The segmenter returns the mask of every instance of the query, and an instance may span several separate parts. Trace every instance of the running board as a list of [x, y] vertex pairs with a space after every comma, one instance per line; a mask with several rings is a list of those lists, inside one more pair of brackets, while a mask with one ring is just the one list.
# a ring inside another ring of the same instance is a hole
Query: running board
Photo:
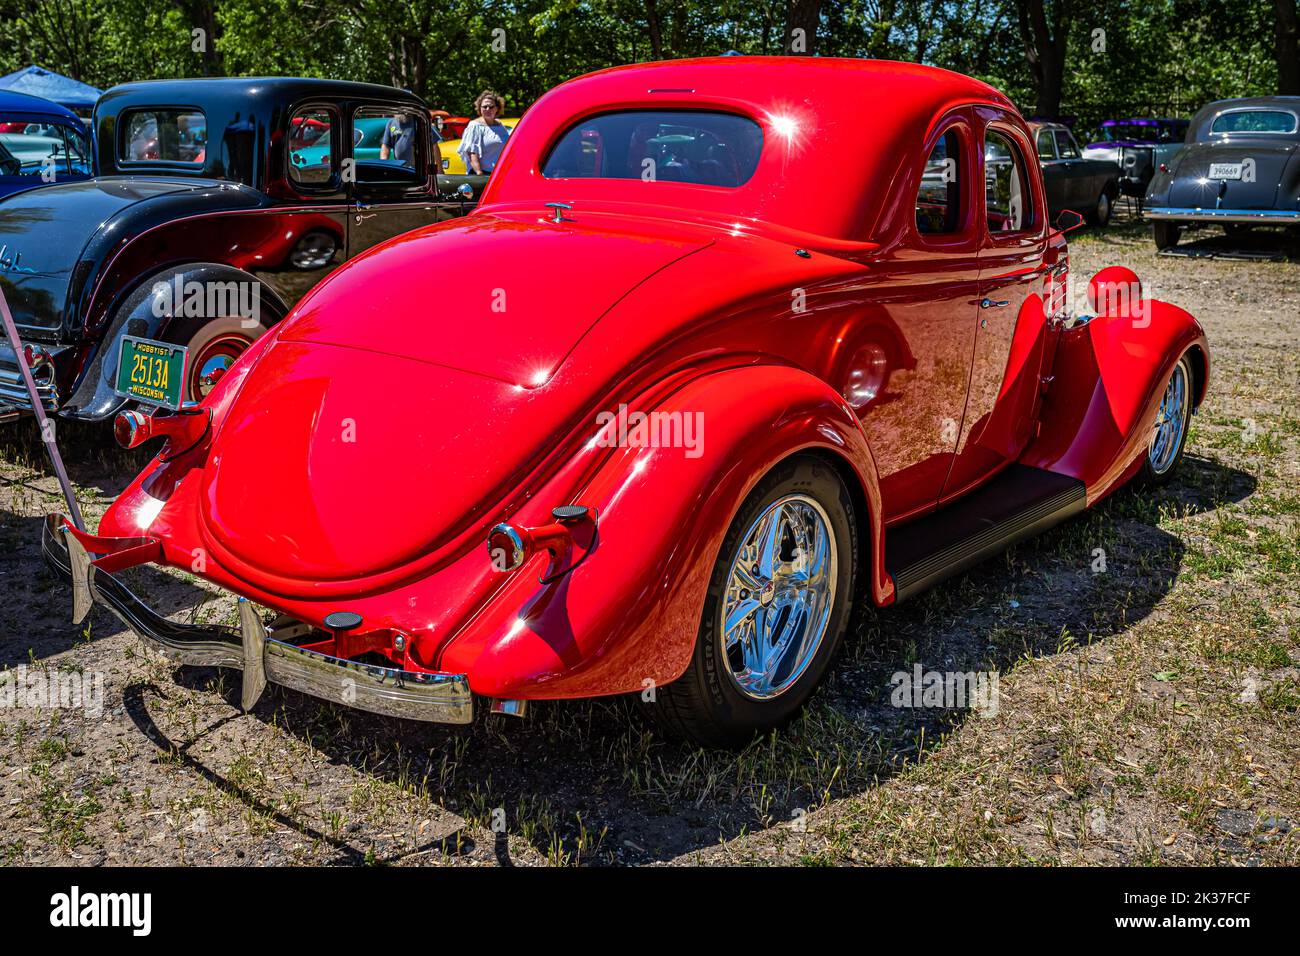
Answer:
[[1086, 506], [1086, 486], [1078, 479], [1015, 463], [974, 491], [928, 515], [888, 531], [886, 539], [886, 566], [895, 583], [897, 602], [912, 597], [946, 578], [959, 573], [1000, 552], [1019, 541], [1039, 533], [1083, 511]]

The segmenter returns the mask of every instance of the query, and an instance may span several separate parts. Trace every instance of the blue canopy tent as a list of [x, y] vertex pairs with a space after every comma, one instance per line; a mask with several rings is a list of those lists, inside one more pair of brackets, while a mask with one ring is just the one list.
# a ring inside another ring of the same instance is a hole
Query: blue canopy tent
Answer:
[[89, 85], [38, 66], [33, 65], [0, 77], [0, 89], [24, 93], [46, 99], [73, 110], [90, 111], [103, 91]]

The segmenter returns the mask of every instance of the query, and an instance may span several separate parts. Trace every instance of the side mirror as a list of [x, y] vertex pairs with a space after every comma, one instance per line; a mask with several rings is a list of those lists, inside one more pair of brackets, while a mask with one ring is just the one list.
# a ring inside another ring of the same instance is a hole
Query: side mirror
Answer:
[[1058, 215], [1054, 223], [1054, 228], [1061, 233], [1067, 233], [1081, 227], [1085, 223], [1085, 219], [1080, 213], [1067, 209], [1063, 209]]

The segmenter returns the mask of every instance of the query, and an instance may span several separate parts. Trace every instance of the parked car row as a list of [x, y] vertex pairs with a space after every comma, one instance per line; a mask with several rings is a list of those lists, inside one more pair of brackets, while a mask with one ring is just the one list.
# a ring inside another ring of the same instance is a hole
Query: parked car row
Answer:
[[[175, 662], [242, 670], [241, 704], [252, 709], [270, 682], [362, 710], [417, 720], [468, 723], [478, 707], [521, 717], [531, 701], [634, 693], [669, 730], [709, 746], [736, 746], [793, 718], [824, 679], [857, 601], [889, 606], [1095, 504], [1131, 480], [1157, 485], [1173, 477], [1209, 377], [1209, 347], [1195, 318], [1173, 305], [1144, 298], [1132, 271], [1107, 268], [1088, 283], [1094, 316], [1068, 313], [1070, 205], [1104, 223], [1120, 172], [1082, 158], [1068, 129], [1026, 123], [1005, 95], [952, 72], [888, 61], [735, 56], [623, 67], [577, 78], [544, 95], [514, 132], [480, 198], [462, 177], [442, 177], [431, 116], [417, 97], [386, 88], [321, 80], [216, 80], [130, 84], [107, 92], [95, 110], [95, 178], [22, 192], [0, 203], [0, 286], [24, 338], [3, 372], [14, 405], [18, 361], [40, 373], [40, 405], [65, 416], [113, 419], [124, 446], [160, 440], [159, 453], [112, 503], [94, 532], [55, 512], [42, 525], [45, 560], [70, 583], [74, 621], [101, 604]], [[145, 564], [179, 567], [239, 596], [238, 626], [172, 622], [134, 593], [120, 572]], [[195, 289], [257, 290], [257, 299], [190, 312], [178, 303]], [[400, 152], [371, 152], [383, 117], [408, 138]], [[870, 124], [834, 121], [876, 102]], [[458, 284], [455, 317], [442, 306], [449, 276]], [[628, 431], [628, 409], [652, 424]]]
[[[370, 247], [399, 234], [470, 211], [485, 180], [481, 177], [448, 177], [438, 172], [427, 110], [417, 97], [388, 87], [323, 80], [206, 79], [133, 83], [115, 87], [101, 98], [94, 113], [97, 176], [76, 175], [10, 196], [0, 206], [0, 281], [18, 329], [35, 358], [34, 371], [46, 409], [70, 417], [97, 421], [114, 415], [128, 401], [115, 391], [120, 347], [125, 336], [159, 339], [189, 350], [183, 400], [197, 403], [252, 342], [283, 318], [320, 279]], [[256, 301], [219, 315], [194, 316], [159, 307], [153, 289], [160, 282], [234, 283], [257, 290]], [[30, 407], [13, 348], [0, 343], [0, 421]], [[399, 113], [408, 117], [416, 133], [410, 162], [378, 158], [382, 127]]]

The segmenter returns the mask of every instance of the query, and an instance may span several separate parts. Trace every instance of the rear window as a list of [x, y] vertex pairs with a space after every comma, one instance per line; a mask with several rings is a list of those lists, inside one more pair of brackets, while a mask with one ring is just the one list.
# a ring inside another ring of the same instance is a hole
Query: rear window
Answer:
[[1215, 119], [1211, 127], [1211, 132], [1219, 134], [1239, 133], [1294, 133], [1297, 127], [1297, 119], [1295, 115], [1286, 111], [1262, 110], [1239, 110], [1222, 114]]
[[639, 179], [647, 182], [662, 181], [735, 188], [748, 181], [756, 169], [763, 142], [762, 128], [750, 118], [724, 113], [682, 110], [678, 111], [627, 111], [604, 113], [573, 125], [558, 141], [542, 165], [542, 175], [547, 178]]
[[123, 126], [124, 132], [120, 147], [120, 159], [124, 162], [167, 162], [203, 165], [206, 153], [206, 120], [202, 112], [188, 109], [133, 110], [124, 117]]

